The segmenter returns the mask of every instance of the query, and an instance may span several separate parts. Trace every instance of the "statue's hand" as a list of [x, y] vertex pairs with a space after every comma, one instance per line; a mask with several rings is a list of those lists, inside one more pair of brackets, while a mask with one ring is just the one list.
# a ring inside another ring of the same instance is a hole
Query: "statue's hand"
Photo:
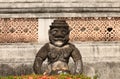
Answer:
[[76, 74], [82, 74], [82, 70], [80, 69], [76, 69]]
[[76, 74], [82, 74], [83, 70], [83, 65], [81, 60], [78, 60], [76, 63]]
[[44, 72], [43, 75], [48, 75], [48, 73], [46, 72]]

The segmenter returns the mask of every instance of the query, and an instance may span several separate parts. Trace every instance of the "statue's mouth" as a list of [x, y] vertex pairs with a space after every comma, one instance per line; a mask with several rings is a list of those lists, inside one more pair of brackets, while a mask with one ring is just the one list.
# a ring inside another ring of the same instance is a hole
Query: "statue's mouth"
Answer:
[[64, 41], [65, 39], [66, 38], [61, 38], [55, 37], [54, 40], [57, 41]]

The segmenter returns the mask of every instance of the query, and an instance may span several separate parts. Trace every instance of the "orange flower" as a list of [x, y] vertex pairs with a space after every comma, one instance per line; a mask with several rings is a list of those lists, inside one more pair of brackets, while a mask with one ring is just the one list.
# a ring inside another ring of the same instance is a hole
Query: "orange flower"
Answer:
[[47, 79], [56, 79], [52, 76], [51, 76]]
[[29, 76], [28, 79], [33, 79], [33, 77]]
[[68, 77], [65, 79], [73, 79], [69, 77]]
[[39, 79], [48, 79], [48, 77], [46, 76], [42, 76], [42, 77], [37, 78]]

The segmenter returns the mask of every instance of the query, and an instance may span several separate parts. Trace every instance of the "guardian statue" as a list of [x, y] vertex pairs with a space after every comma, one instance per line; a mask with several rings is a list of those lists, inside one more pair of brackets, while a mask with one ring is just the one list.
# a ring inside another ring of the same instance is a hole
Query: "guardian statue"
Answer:
[[[70, 28], [68, 24], [67, 24], [65, 20], [54, 20], [54, 22], [50, 25], [50, 29], [48, 35], [49, 33], [49, 43], [46, 43], [38, 52], [35, 59], [33, 67], [35, 74], [45, 74], [49, 75], [58, 74], [64, 73], [65, 74], [71, 74], [68, 64], [71, 56], [74, 61], [75, 65], [75, 74], [81, 74], [83, 72], [83, 68], [82, 57], [78, 49], [71, 43], [69, 41]], [[44, 73], [41, 72], [41, 67], [44, 60], [45, 60], [48, 59], [48, 67]]]

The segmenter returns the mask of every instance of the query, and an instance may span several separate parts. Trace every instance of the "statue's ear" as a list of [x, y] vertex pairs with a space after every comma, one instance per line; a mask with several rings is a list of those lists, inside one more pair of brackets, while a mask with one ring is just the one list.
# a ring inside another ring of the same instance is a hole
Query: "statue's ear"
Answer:
[[48, 35], [50, 35], [50, 28], [48, 31]]

